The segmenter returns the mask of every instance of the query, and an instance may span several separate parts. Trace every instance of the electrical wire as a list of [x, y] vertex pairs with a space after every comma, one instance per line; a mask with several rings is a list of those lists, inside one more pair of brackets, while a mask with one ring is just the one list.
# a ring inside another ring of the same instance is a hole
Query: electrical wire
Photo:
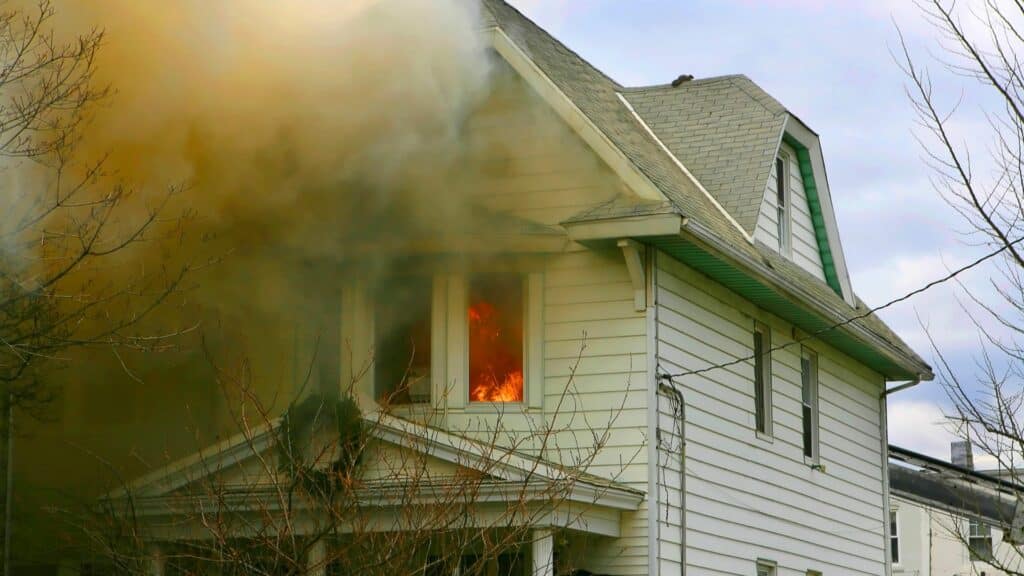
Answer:
[[[956, 269], [949, 273], [899, 297], [864, 312], [801, 337], [782, 344], [777, 345], [761, 353], [766, 354], [793, 346], [814, 339], [823, 334], [848, 325], [854, 322], [868, 317], [878, 312], [916, 296], [938, 285], [945, 283], [991, 259], [1001, 254], [1016, 245], [1024, 242], [1023, 236], [998, 248]], [[661, 374], [661, 378], [672, 379], [702, 374], [716, 370], [748, 362], [755, 359], [757, 355], [749, 355], [727, 362], [713, 365], [702, 368], [676, 373]]]

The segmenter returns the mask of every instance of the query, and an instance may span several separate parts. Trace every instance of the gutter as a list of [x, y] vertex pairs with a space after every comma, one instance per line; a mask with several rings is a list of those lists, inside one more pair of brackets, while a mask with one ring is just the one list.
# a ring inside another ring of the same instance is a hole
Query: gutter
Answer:
[[[834, 318], [845, 319], [845, 315], [828, 304], [807, 293], [770, 268], [730, 246], [723, 244], [699, 222], [689, 219], [685, 226], [692, 236], [705, 245], [705, 249], [711, 248], [715, 252], [730, 259], [764, 279], [771, 287], [793, 296], [798, 301], [810, 302], [813, 306], [812, 310]], [[905, 368], [908, 372], [918, 375], [920, 380], [932, 380], [931, 367], [916, 359], [909, 358], [894, 348], [892, 344], [880, 336], [852, 322], [841, 327], [856, 337], [880, 349], [896, 364]]]
[[922, 381], [922, 375], [918, 375], [915, 379], [896, 386], [891, 388], [888, 388], [881, 392], [880, 397], [884, 399], [890, 395], [916, 386]]

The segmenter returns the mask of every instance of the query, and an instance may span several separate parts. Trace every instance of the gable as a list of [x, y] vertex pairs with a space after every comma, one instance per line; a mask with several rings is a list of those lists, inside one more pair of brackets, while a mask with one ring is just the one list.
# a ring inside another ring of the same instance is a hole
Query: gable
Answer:
[[[784, 159], [786, 187], [789, 204], [789, 255], [795, 263], [822, 281], [826, 281], [826, 275], [822, 260], [818, 237], [812, 215], [808, 193], [808, 185], [813, 186], [813, 176], [803, 170], [807, 163], [806, 158], [800, 157], [806, 154], [806, 147], [801, 154], [790, 144], [793, 140], [788, 138], [780, 147], [778, 156]], [[775, 249], [783, 248], [779, 237], [779, 218], [778, 179], [773, 171], [764, 190], [754, 238]]]

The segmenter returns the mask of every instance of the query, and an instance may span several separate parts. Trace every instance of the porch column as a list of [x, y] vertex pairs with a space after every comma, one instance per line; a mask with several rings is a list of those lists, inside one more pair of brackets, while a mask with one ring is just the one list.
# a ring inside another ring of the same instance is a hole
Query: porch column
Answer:
[[307, 554], [306, 564], [307, 568], [306, 572], [307, 576], [326, 576], [327, 543], [322, 539], [314, 543], [309, 550]]
[[553, 531], [551, 528], [534, 530], [532, 534], [532, 576], [554, 576], [554, 546]]

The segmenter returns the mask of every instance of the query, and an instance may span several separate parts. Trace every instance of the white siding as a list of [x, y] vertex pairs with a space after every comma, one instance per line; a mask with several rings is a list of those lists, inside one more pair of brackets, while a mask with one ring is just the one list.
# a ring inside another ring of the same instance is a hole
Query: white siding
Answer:
[[[694, 574], [752, 574], [756, 558], [776, 560], [779, 575], [804, 574], [809, 568], [829, 574], [883, 574], [884, 568], [883, 500], [878, 395], [882, 378], [826, 346], [814, 346], [819, 355], [820, 436], [821, 460], [827, 472], [814, 471], [803, 462], [800, 407], [799, 346], [773, 353], [773, 392], [774, 440], [757, 439], [754, 427], [753, 365], [746, 363], [676, 380], [685, 394], [686, 483], [685, 496], [687, 534], [686, 553], [687, 568]], [[774, 346], [789, 341], [792, 328], [664, 254], [658, 254], [658, 359], [661, 369], [676, 372], [728, 361], [751, 354], [754, 319], [771, 325]]]
[[[810, 214], [805, 188], [796, 153], [790, 146], [784, 144], [781, 149], [788, 159], [790, 200], [792, 260], [799, 265], [820, 279], [825, 279], [823, 266]], [[778, 234], [776, 181], [773, 168], [765, 193], [754, 236], [756, 240], [759, 240], [776, 249], [779, 244]]]

